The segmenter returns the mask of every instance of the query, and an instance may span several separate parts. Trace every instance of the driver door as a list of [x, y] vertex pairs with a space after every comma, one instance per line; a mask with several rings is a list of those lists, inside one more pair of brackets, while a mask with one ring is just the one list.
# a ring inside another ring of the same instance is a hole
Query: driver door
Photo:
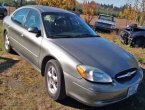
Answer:
[[24, 24], [25, 31], [23, 31], [22, 35], [21, 35], [23, 39], [22, 42], [22, 44], [24, 47], [23, 55], [35, 65], [38, 66], [39, 56], [41, 47], [41, 43], [42, 39], [43, 39], [41, 35], [39, 36], [37, 36], [37, 33], [33, 33], [28, 31], [28, 30], [30, 27], [34, 27], [39, 28], [37, 29], [41, 31], [41, 22], [39, 13], [36, 10], [32, 9], [29, 12], [27, 18], [26, 16], [26, 20]]

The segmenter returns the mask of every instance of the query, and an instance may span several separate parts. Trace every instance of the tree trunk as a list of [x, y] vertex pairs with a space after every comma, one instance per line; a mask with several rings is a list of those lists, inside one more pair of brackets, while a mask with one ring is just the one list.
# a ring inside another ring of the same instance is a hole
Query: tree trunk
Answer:
[[23, 4], [23, 0], [20, 0], [20, 8]]

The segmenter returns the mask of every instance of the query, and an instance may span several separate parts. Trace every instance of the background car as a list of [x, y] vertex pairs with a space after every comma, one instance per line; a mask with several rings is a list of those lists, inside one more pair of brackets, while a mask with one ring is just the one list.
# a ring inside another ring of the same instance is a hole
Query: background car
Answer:
[[2, 5], [4, 4], [0, 3], [0, 15], [4, 18], [6, 15], [7, 17], [7, 9]]
[[131, 25], [129, 26], [124, 28], [120, 30], [119, 34], [121, 42], [127, 45], [129, 45], [133, 47], [143, 47], [144, 49], [145, 45], [145, 27], [139, 27], [136, 25]]
[[64, 99], [67, 96], [73, 97], [75, 99], [87, 105], [94, 106], [102, 106], [114, 103], [120, 101], [129, 97], [135, 94], [142, 80], [143, 76], [143, 72], [134, 56], [111, 42], [97, 35], [80, 17], [75, 14], [68, 11], [52, 7], [33, 5], [30, 6], [25, 6], [18, 9], [9, 16], [5, 17], [3, 22], [5, 49], [7, 52], [11, 52], [13, 49], [19, 54], [25, 58], [29, 63], [45, 77], [45, 81], [48, 93], [50, 97], [57, 101]]
[[116, 29], [116, 24], [113, 16], [102, 14], [100, 14], [97, 21], [96, 20], [95, 27], [96, 31], [97, 29], [101, 30], [110, 31], [110, 32]]

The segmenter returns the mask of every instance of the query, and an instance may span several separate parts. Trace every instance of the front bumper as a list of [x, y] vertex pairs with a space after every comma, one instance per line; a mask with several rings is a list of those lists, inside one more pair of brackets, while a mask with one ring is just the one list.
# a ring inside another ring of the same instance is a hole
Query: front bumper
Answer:
[[98, 84], [87, 81], [84, 79], [77, 79], [70, 75], [66, 73], [65, 72], [65, 77], [66, 91], [67, 95], [72, 97], [80, 102], [81, 102], [87, 105], [92, 106], [103, 106], [117, 102], [127, 98], [131, 96], [128, 96], [128, 92], [129, 88], [137, 84], [140, 84], [143, 78], [143, 73], [140, 71], [138, 71], [138, 72], [132, 80], [125, 82], [127, 83], [121, 84], [114, 80], [115, 81], [111, 84]]
[[116, 29], [115, 28], [111, 28], [111, 26], [100, 25], [96, 25], [96, 29], [108, 31], [112, 31]]

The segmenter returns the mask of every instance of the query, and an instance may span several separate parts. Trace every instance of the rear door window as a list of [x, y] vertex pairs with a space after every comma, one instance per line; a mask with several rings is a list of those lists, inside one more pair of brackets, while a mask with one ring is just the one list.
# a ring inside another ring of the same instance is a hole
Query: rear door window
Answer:
[[24, 8], [22, 9], [21, 9], [14, 13], [13, 17], [12, 18], [14, 21], [20, 24], [23, 24], [25, 16], [26, 16], [29, 10], [30, 9]]

